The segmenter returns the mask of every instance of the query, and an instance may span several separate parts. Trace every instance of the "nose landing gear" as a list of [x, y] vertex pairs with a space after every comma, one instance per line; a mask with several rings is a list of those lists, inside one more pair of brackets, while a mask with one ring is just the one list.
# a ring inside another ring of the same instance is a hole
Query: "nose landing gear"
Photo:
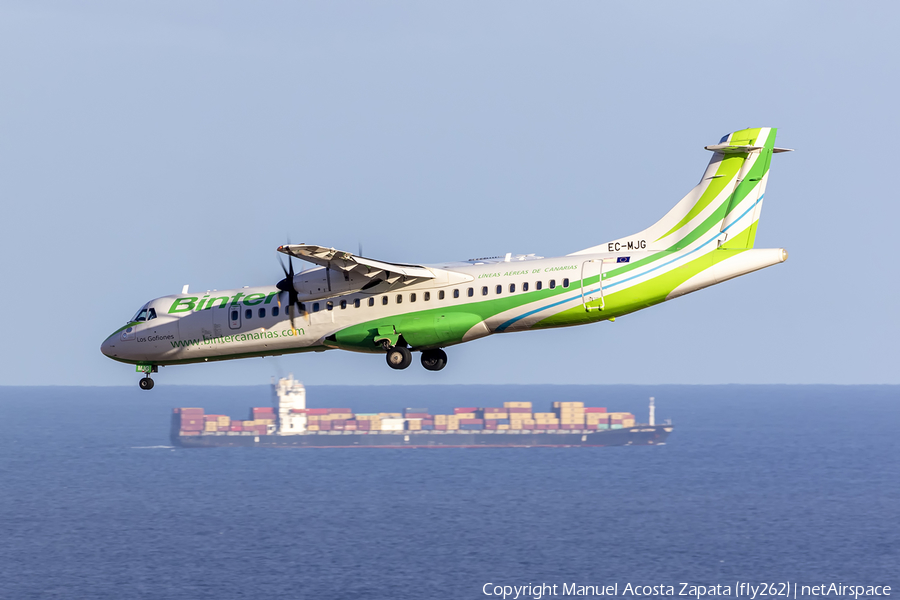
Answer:
[[139, 380], [139, 387], [143, 390], [151, 390], [154, 386], [154, 382], [150, 376], [150, 374], [158, 372], [158, 365], [137, 365], [136, 370], [145, 374], [143, 378]]

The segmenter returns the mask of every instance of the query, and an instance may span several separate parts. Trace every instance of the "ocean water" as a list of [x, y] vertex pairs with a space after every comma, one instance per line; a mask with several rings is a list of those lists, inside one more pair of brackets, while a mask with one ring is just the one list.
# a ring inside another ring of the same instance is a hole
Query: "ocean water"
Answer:
[[521, 399], [543, 407], [553, 400], [578, 400], [646, 417], [648, 396], [657, 398], [657, 420], [672, 418], [676, 428], [666, 446], [571, 449], [173, 449], [168, 442], [169, 415], [173, 406], [197, 406], [238, 417], [269, 402], [269, 387], [179, 387], [160, 384], [150, 393], [133, 388], [0, 387], [0, 599], [180, 599], [485, 598], [484, 585], [556, 584], [559, 598], [564, 585], [654, 585], [759, 583], [889, 585], [900, 591], [900, 386], [543, 386], [309, 387], [309, 405], [371, 411], [424, 405], [433, 411]]

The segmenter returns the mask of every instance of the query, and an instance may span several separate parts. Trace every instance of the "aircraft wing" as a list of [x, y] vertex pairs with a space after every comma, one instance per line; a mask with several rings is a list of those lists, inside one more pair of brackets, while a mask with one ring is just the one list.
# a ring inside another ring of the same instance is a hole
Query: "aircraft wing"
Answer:
[[415, 280], [433, 279], [437, 276], [432, 270], [422, 266], [390, 263], [375, 260], [354, 255], [347, 252], [321, 246], [306, 244], [279, 246], [278, 251], [305, 261], [331, 269], [344, 272], [346, 275], [357, 274], [372, 280], [379, 279], [392, 284], [401, 279], [406, 283], [411, 283]]

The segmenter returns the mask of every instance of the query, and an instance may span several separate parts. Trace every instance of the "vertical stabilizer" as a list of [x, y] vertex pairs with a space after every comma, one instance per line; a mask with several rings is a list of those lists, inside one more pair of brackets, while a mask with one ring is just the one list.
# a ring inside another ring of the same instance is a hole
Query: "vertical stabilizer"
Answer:
[[776, 128], [752, 128], [736, 131], [724, 137], [716, 144], [705, 147], [714, 153], [700, 182], [661, 219], [648, 228], [635, 234], [582, 250], [572, 254], [585, 254], [634, 250], [681, 250], [707, 242], [711, 235], [719, 234], [716, 244], [711, 245], [710, 250], [724, 246], [734, 248], [752, 248], [766, 185], [772, 153], [781, 150], [774, 148]]

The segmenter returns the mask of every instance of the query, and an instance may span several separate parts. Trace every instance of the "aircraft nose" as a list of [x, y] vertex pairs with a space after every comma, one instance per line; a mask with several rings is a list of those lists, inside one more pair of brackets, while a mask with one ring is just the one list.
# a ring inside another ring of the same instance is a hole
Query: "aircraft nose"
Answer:
[[114, 349], [114, 336], [111, 336], [104, 340], [101, 345], [100, 348], [101, 353], [109, 357], [112, 353]]

